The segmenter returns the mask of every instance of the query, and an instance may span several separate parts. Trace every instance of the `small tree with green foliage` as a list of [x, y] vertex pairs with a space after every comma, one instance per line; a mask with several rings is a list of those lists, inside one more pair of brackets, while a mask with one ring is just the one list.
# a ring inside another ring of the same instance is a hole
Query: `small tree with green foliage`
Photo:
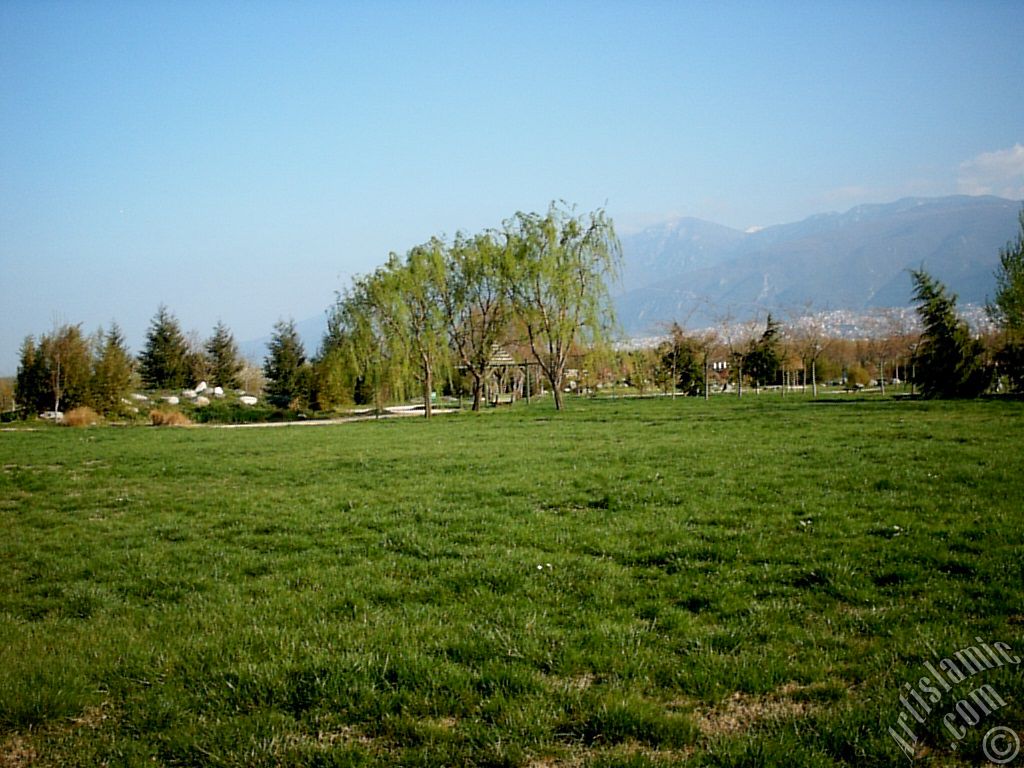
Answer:
[[188, 344], [177, 320], [165, 305], [160, 305], [147, 333], [145, 345], [139, 357], [139, 372], [144, 385], [153, 389], [176, 389], [185, 386], [190, 373]]
[[657, 348], [658, 363], [655, 373], [655, 382], [672, 389], [673, 393], [680, 392], [689, 395], [698, 395], [704, 386], [704, 376], [701, 352], [695, 340], [687, 337], [683, 328], [674, 322], [670, 328], [669, 339], [661, 343]]
[[986, 390], [991, 380], [991, 371], [984, 360], [984, 344], [972, 337], [967, 324], [956, 315], [956, 297], [948, 293], [944, 285], [922, 269], [911, 272], [915, 289], [914, 298], [918, 302], [917, 311], [923, 326], [922, 340], [915, 357], [917, 383], [923, 396], [934, 398], [975, 398]]
[[780, 351], [780, 341], [779, 334], [781, 325], [768, 313], [765, 330], [760, 337], [752, 342], [743, 359], [743, 367], [747, 375], [754, 381], [755, 389], [759, 388], [762, 384], [772, 383], [778, 379], [782, 359]]
[[263, 372], [267, 379], [266, 393], [269, 401], [279, 407], [288, 407], [294, 403], [301, 405], [307, 399], [310, 383], [304, 347], [296, 328], [294, 320], [282, 320], [275, 324], [273, 333], [264, 363]]
[[48, 407], [45, 401], [46, 397], [46, 371], [43, 359], [33, 336], [29, 335], [24, 340], [20, 349], [19, 362], [15, 383], [15, 398], [24, 416], [44, 410]]
[[989, 318], [1001, 329], [1003, 336], [1002, 343], [996, 358], [1000, 371], [1008, 377], [1011, 388], [1017, 391], [1024, 391], [1024, 208], [1019, 215], [1020, 229], [1015, 241], [1009, 242], [1000, 252], [1000, 265], [996, 273], [997, 288], [995, 298], [986, 305]]
[[134, 363], [121, 330], [117, 323], [112, 323], [106, 334], [101, 330], [98, 335], [97, 355], [93, 365], [92, 382], [92, 405], [100, 413], [107, 414], [119, 410], [131, 386], [134, 369]]
[[205, 349], [209, 375], [209, 384], [234, 389], [241, 385], [240, 375], [243, 365], [235, 340], [231, 332], [223, 322], [219, 321], [213, 329], [213, 334], [206, 342]]

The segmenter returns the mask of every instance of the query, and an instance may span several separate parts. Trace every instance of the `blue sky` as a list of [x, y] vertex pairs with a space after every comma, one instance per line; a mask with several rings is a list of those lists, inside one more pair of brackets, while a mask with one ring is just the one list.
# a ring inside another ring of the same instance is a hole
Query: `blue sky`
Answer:
[[56, 321], [82, 323], [87, 332], [117, 320], [136, 352], [160, 302], [203, 338], [222, 319], [240, 340], [267, 335], [278, 318], [318, 316], [350, 278], [435, 235], [495, 227], [517, 210], [541, 210], [553, 199], [565, 199], [586, 210], [603, 205], [623, 232], [674, 216], [696, 216], [739, 228], [797, 220], [812, 214], [911, 195], [982, 194], [1024, 198], [1024, 17], [1018, 0], [1007, 2], [350, 2], [61, 2], [1, 0], [0, 19], [0, 375], [13, 373], [23, 336], [46, 332]]

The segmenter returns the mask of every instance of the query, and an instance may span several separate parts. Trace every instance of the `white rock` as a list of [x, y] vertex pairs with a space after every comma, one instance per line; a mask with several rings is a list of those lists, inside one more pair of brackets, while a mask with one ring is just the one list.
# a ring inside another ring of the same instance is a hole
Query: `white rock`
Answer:
[[188, 399], [194, 399], [197, 395], [196, 390], [192, 389], [183, 389], [181, 393], [182, 396]]
[[239, 397], [239, 402], [245, 405], [257, 405], [258, 399], [254, 396], [244, 395]]
[[195, 406], [199, 407], [209, 406], [210, 402], [209, 398], [202, 396], [198, 396], [195, 401]]
[[163, 399], [165, 402], [171, 405], [177, 405], [180, 401], [178, 397], [173, 395], [171, 396], [165, 396]]
[[203, 392], [207, 390], [208, 386], [206, 381], [201, 381], [195, 388], [195, 392], [198, 394]]
[[150, 400], [145, 394], [135, 393], [131, 395], [132, 399], [141, 402], [147, 402]]
[[213, 390], [214, 396], [219, 397], [224, 397], [224, 391], [222, 387], [216, 386]]

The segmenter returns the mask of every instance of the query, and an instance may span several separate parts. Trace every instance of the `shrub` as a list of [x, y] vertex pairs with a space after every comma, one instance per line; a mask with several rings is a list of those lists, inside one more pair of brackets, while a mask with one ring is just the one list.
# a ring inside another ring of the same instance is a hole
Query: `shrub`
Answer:
[[154, 410], [150, 412], [151, 422], [153, 426], [190, 426], [192, 423], [186, 416], [179, 412], [175, 411], [166, 411]]
[[99, 416], [93, 409], [87, 406], [79, 406], [64, 414], [64, 417], [60, 423], [64, 426], [75, 427], [85, 427], [94, 425], [99, 422]]

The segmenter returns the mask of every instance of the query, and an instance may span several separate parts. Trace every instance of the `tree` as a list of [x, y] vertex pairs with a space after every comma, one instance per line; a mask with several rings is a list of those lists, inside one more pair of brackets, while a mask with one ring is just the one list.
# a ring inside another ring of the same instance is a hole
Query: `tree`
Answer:
[[655, 375], [657, 382], [672, 388], [673, 396], [677, 391], [692, 396], [699, 394], [705, 384], [702, 352], [695, 340], [688, 337], [680, 325], [673, 323], [669, 330], [669, 338], [657, 347], [658, 365]]
[[20, 363], [16, 378], [16, 392], [19, 403], [26, 408], [36, 411], [52, 410], [56, 412], [88, 402], [90, 395], [92, 356], [88, 341], [82, 333], [80, 325], [63, 324], [58, 326], [49, 334], [42, 336], [37, 346], [32, 336], [26, 338], [22, 346]]
[[29, 335], [24, 340], [20, 350], [19, 363], [15, 383], [15, 397], [20, 407], [24, 409], [23, 415], [27, 416], [31, 412], [38, 412], [48, 409], [45, 400], [47, 396], [46, 377], [46, 372], [43, 359], [33, 336]]
[[421, 387], [425, 418], [431, 418], [435, 373], [445, 361], [447, 346], [447, 325], [442, 296], [446, 281], [445, 248], [437, 238], [410, 250], [402, 264], [393, 258], [386, 277], [377, 284], [383, 291], [380, 301], [389, 311], [388, 322], [391, 332], [397, 335], [400, 347], [407, 356]]
[[104, 414], [110, 413], [120, 408], [122, 399], [127, 395], [130, 388], [134, 370], [133, 360], [128, 349], [123, 333], [117, 323], [112, 323], [109, 330], [105, 333], [101, 330], [98, 334], [98, 348], [92, 375], [92, 403], [96, 410]]
[[1001, 371], [1006, 373], [1014, 390], [1024, 392], [1024, 207], [1019, 214], [1020, 230], [1015, 241], [1009, 242], [1000, 252], [1000, 265], [996, 273], [997, 288], [995, 298], [986, 305], [989, 318], [1002, 330], [1003, 340], [996, 358]]
[[797, 351], [801, 358], [805, 373], [804, 383], [806, 379], [806, 373], [809, 368], [811, 378], [812, 396], [816, 398], [818, 394], [818, 367], [819, 361], [831, 343], [825, 332], [824, 322], [820, 315], [813, 312], [812, 307], [808, 302], [805, 306], [803, 315], [793, 321], [791, 334]]
[[267, 380], [267, 397], [270, 402], [279, 407], [287, 407], [308, 394], [308, 374], [306, 370], [306, 359], [304, 347], [300, 338], [293, 318], [287, 321], [281, 320], [276, 323], [265, 360], [263, 370]]
[[956, 297], [948, 293], [945, 286], [923, 270], [913, 270], [911, 274], [915, 288], [914, 298], [918, 302], [917, 311], [923, 326], [922, 340], [916, 355], [916, 377], [924, 397], [949, 398], [976, 397], [986, 390], [991, 380], [991, 372], [983, 360], [984, 348], [980, 341], [972, 337], [966, 323], [958, 318], [956, 312]]
[[782, 362], [779, 346], [780, 342], [779, 334], [781, 325], [768, 313], [765, 330], [757, 340], [752, 342], [743, 357], [743, 367], [750, 378], [754, 380], [756, 390], [763, 383], [769, 383], [777, 380]]
[[88, 402], [92, 363], [91, 351], [88, 342], [83, 334], [80, 325], [65, 324], [55, 329], [51, 334], [44, 336], [40, 345], [40, 353], [46, 367], [49, 392], [55, 412], [60, 412], [62, 407], [71, 408]]
[[546, 215], [518, 213], [504, 228], [510, 245], [506, 257], [510, 303], [518, 320], [522, 323], [533, 356], [552, 388], [557, 411], [563, 408], [562, 390], [568, 358], [578, 343], [596, 344], [609, 334], [613, 319], [607, 280], [616, 278], [621, 260], [621, 247], [612, 223], [601, 210], [577, 217], [563, 206], [552, 204]]
[[237, 389], [241, 384], [240, 374], [243, 366], [235, 340], [230, 330], [222, 321], [218, 321], [213, 330], [212, 336], [207, 340], [205, 347], [209, 376], [209, 383], [214, 386], [220, 386], [226, 389]]
[[458, 235], [448, 254], [445, 288], [441, 293], [448, 330], [448, 335], [457, 359], [472, 379], [473, 411], [479, 411], [482, 405], [485, 380], [493, 355], [494, 346], [499, 343], [508, 328], [510, 317], [510, 288], [508, 281], [512, 271], [505, 268], [512, 239], [506, 237], [501, 243], [492, 232], [468, 238]]
[[177, 320], [164, 305], [160, 305], [147, 333], [145, 346], [139, 357], [139, 369], [143, 385], [153, 389], [177, 389], [186, 385], [189, 374], [188, 344]]

